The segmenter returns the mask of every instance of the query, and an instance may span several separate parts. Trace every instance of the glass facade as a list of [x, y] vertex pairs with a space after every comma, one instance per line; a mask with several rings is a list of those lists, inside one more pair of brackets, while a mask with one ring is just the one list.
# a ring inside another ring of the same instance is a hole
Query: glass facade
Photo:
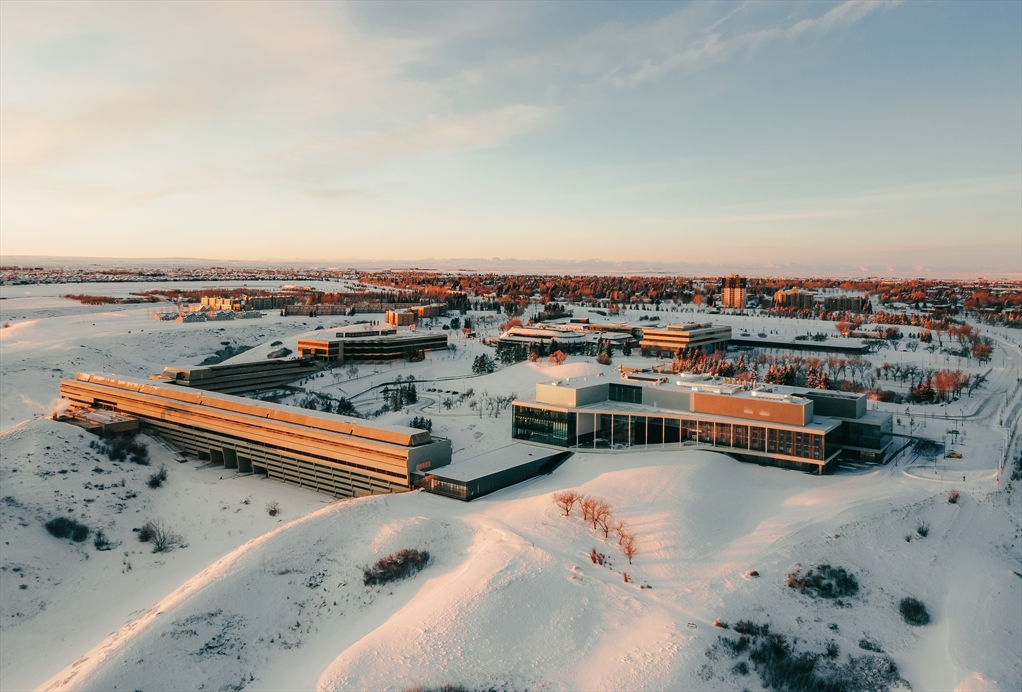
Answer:
[[826, 434], [816, 431], [795, 431], [756, 425], [617, 413], [562, 412], [516, 404], [513, 416], [513, 438], [565, 447], [605, 449], [622, 449], [691, 442], [738, 451], [747, 450], [807, 459], [821, 463], [839, 449], [842, 441], [840, 427]]
[[640, 404], [642, 403], [642, 388], [634, 385], [624, 385], [611, 383], [609, 387], [609, 400], [613, 401]]
[[892, 421], [888, 419], [882, 422], [864, 421], [846, 421], [843, 426], [842, 444], [846, 446], [877, 450], [882, 449], [892, 441]]
[[576, 413], [555, 411], [539, 408], [516, 406], [513, 408], [512, 435], [515, 439], [525, 440], [564, 447], [575, 446], [577, 441], [576, 434]]

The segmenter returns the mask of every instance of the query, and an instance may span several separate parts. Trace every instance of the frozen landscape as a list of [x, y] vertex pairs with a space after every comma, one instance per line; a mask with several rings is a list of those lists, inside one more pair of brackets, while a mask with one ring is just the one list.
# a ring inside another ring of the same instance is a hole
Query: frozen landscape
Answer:
[[632, 690], [788, 692], [1022, 691], [1022, 2], [904, 2], [900, 0], [351, 2], [0, 1], [0, 692], [109, 690], [489, 692]]
[[[960, 432], [960, 459], [923, 457], [909, 448], [883, 466], [845, 465], [832, 475], [818, 476], [744, 463], [707, 450], [577, 453], [553, 472], [468, 503], [419, 492], [341, 500], [185, 457], [159, 438], [143, 435], [150, 465], [111, 460], [81, 429], [49, 419], [59, 403], [58, 382], [82, 370], [145, 378], [168, 365], [194, 365], [227, 346], [251, 347], [231, 362], [264, 359], [278, 341], [294, 350], [299, 335], [354, 318], [281, 316], [271, 310], [261, 319], [185, 324], [152, 320], [153, 305], [84, 306], [60, 297], [68, 285], [1, 288], [0, 517], [3, 545], [0, 563], [0, 688], [7, 689], [439, 689], [784, 689], [770, 682], [770, 646], [784, 647], [788, 661], [814, 659], [817, 674], [846, 684], [840, 689], [1015, 690], [1022, 687], [1022, 504], [1011, 476], [1019, 405], [1017, 336], [986, 329], [997, 345], [990, 363], [962, 366], [989, 373], [985, 386], [947, 406], [869, 403], [897, 413], [901, 432], [926, 430], [939, 439], [952, 423]], [[376, 385], [414, 376], [419, 402], [378, 420], [402, 425], [418, 414], [432, 419], [434, 434], [451, 438], [456, 462], [510, 443], [510, 410], [481, 404], [490, 398], [531, 395], [537, 382], [649, 364], [649, 358], [615, 356], [613, 367], [573, 355], [562, 365], [524, 362], [473, 376], [473, 358], [494, 349], [451, 330], [452, 351], [429, 353], [424, 361], [327, 371], [302, 384], [305, 390], [350, 399], [362, 413], [380, 407]], [[552, 498], [566, 489], [604, 499], [637, 539], [631, 565], [616, 541], [581, 520], [577, 506], [565, 517]], [[414, 577], [380, 586], [364, 586], [362, 568], [402, 548], [429, 552], [430, 562]], [[792, 336], [834, 327], [828, 323], [761, 316], [712, 315], [715, 322]], [[54, 538], [43, 524], [62, 515], [90, 528], [88, 541]], [[145, 522], [159, 523], [170, 535], [171, 550], [155, 553], [137, 537]], [[928, 625], [911, 626], [898, 610], [905, 598], [919, 599], [929, 613]], [[799, 585], [798, 576], [837, 574], [838, 597]], [[478, 337], [497, 336], [497, 315], [472, 312]], [[89, 285], [90, 293], [125, 297], [142, 284]], [[867, 357], [922, 361], [933, 354], [905, 350]], [[149, 477], [165, 466], [163, 485], [150, 488]], [[665, 314], [662, 319], [680, 321], [697, 315]]]

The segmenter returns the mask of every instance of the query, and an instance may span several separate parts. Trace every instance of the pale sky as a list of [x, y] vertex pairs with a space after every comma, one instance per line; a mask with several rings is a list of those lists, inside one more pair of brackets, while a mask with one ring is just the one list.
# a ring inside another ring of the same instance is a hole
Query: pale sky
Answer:
[[341, 261], [463, 258], [698, 263], [769, 267], [842, 267], [862, 273], [956, 271], [967, 273], [1022, 272], [1022, 2], [577, 3], [19, 2], [0, 1], [0, 250], [1, 254]]

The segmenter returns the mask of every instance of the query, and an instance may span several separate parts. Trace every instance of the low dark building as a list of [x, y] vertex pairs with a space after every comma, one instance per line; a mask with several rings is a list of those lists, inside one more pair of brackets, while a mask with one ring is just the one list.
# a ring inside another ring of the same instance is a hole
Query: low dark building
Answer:
[[513, 444], [467, 460], [451, 464], [419, 477], [415, 485], [429, 492], [459, 500], [468, 501], [552, 471], [573, 453], [554, 451], [537, 446], [522, 444]]

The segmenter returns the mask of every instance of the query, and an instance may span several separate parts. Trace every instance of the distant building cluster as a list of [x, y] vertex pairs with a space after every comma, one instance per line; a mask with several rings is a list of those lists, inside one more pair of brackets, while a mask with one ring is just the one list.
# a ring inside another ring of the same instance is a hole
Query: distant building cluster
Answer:
[[862, 312], [867, 303], [866, 299], [861, 296], [843, 294], [819, 296], [814, 292], [801, 289], [795, 288], [778, 290], [773, 297], [773, 307], [778, 308], [792, 308], [800, 310], [813, 310], [818, 304], [825, 312]]
[[212, 321], [221, 321], [239, 319], [252, 319], [264, 317], [262, 312], [223, 310], [217, 311], [211, 310], [205, 306], [201, 306], [207, 309], [191, 311], [154, 313], [153, 318], [158, 321], [175, 321], [181, 323], [190, 323]]
[[430, 304], [428, 305], [418, 305], [399, 310], [387, 310], [385, 314], [385, 321], [389, 324], [395, 326], [410, 326], [425, 318], [438, 317], [443, 315], [445, 311], [445, 306], [438, 304]]
[[815, 305], [815, 300], [816, 296], [814, 292], [802, 290], [796, 287], [788, 290], [779, 290], [774, 295], [773, 302], [774, 308], [793, 308], [803, 310], [811, 310]]
[[242, 296], [238, 297], [206, 296], [201, 297], [201, 306], [207, 307], [213, 311], [231, 311], [238, 312], [245, 311], [279, 309], [287, 305], [293, 305], [296, 298], [292, 295]]

